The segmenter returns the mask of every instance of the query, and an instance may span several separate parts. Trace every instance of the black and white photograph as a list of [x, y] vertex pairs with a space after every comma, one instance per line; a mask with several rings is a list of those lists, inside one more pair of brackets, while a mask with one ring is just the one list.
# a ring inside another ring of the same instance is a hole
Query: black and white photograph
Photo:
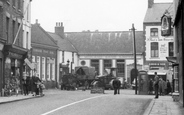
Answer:
[[184, 115], [184, 97], [183, 93], [184, 87], [184, 5], [184, 0], [0, 0], [0, 115]]

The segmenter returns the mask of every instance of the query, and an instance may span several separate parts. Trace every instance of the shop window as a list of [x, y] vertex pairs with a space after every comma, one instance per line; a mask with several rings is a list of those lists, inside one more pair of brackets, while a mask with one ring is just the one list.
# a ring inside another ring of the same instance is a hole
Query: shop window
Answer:
[[153, 36], [158, 36], [158, 28], [151, 28], [150, 33], [151, 35], [149, 36], [155, 37]]
[[46, 80], [45, 79], [45, 57], [42, 57], [42, 79]]
[[94, 67], [95, 67], [96, 75], [99, 75], [99, 60], [91, 60], [91, 66]]
[[158, 48], [158, 42], [152, 42], [151, 45], [151, 57], [158, 57], [159, 56], [158, 53], [159, 55]]
[[174, 56], [174, 51], [173, 42], [169, 42], [169, 56]]
[[50, 59], [51, 58], [47, 57], [47, 79], [50, 80]]

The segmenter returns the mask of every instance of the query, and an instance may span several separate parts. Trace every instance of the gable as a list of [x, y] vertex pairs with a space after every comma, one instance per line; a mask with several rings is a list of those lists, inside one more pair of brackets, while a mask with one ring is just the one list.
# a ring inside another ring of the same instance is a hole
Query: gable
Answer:
[[153, 8], [148, 8], [146, 12], [145, 18], [144, 19], [144, 23], [159, 22], [161, 22], [161, 18], [165, 12], [167, 10], [168, 10], [171, 16], [172, 17], [173, 17], [174, 9], [173, 3], [154, 3], [152, 7]]
[[57, 45], [52, 39], [50, 35], [45, 32], [45, 30], [44, 30], [37, 24], [33, 24], [31, 30], [31, 42], [34, 43], [38, 44], [51, 46], [56, 47], [57, 47]]

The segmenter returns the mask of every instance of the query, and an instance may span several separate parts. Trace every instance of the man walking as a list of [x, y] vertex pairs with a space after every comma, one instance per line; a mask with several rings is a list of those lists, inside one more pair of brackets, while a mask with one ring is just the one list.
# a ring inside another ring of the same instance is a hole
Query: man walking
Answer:
[[119, 78], [116, 78], [114, 79], [112, 84], [113, 84], [114, 91], [114, 95], [119, 94], [120, 94], [120, 88], [121, 84], [120, 80], [117, 79]]
[[156, 100], [159, 96], [158, 97], [159, 84], [159, 78], [156, 71], [155, 73], [154, 84], [155, 94], [155, 98]]

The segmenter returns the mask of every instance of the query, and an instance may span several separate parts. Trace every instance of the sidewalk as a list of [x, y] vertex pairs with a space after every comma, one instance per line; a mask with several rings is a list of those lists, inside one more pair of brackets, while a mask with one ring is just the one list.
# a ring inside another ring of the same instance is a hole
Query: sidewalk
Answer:
[[27, 96], [19, 94], [18, 96], [14, 95], [6, 97], [0, 97], [0, 104], [8, 103], [18, 101], [29, 99], [41, 97], [42, 96], [32, 96], [32, 94], [26, 95]]
[[144, 115], [183, 115], [184, 113], [184, 109], [182, 104], [178, 102], [174, 101], [173, 100], [172, 96], [159, 96], [159, 98], [157, 99], [153, 99], [149, 105], [144, 113]]

